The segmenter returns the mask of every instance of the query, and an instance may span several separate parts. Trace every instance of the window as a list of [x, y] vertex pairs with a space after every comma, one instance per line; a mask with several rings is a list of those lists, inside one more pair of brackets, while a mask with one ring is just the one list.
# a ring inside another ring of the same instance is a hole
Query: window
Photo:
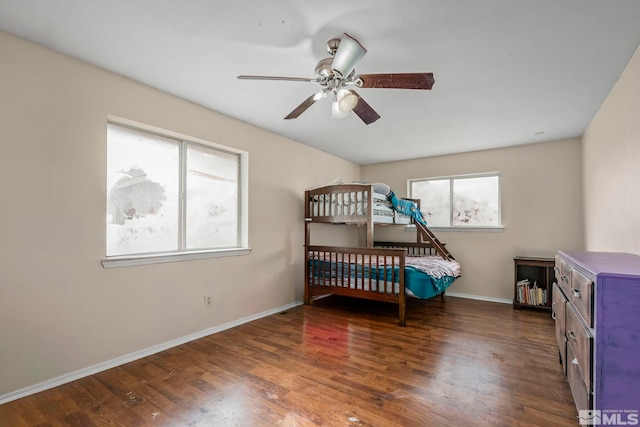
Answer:
[[246, 236], [242, 211], [243, 182], [242, 177], [243, 152], [201, 141], [185, 139], [178, 136], [109, 123], [107, 127], [107, 181], [106, 250], [107, 260], [111, 257], [152, 255], [198, 253], [238, 249], [246, 246]]
[[497, 172], [490, 174], [414, 179], [408, 181], [410, 198], [420, 199], [420, 206], [428, 225], [432, 227], [501, 227], [500, 196], [500, 176]]

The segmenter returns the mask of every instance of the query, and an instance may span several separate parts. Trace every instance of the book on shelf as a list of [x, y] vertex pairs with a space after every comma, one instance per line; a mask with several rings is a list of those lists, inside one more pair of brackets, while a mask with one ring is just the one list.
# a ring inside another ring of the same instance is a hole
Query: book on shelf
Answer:
[[537, 281], [531, 281], [528, 279], [524, 279], [516, 282], [517, 290], [517, 302], [521, 304], [539, 306], [547, 306], [548, 290], [538, 286]]

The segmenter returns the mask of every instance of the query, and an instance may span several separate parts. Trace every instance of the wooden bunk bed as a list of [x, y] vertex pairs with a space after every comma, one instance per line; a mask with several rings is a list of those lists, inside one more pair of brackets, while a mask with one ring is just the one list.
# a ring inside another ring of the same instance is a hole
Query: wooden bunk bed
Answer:
[[[305, 191], [305, 304], [311, 304], [314, 297], [331, 294], [389, 302], [399, 305], [399, 325], [405, 326], [407, 295], [425, 299], [442, 294], [461, 273], [459, 265], [445, 247], [426, 226], [416, 223], [416, 242], [375, 242], [374, 237], [375, 224], [398, 224], [407, 225], [414, 222], [410, 218], [393, 210], [385, 195], [375, 193], [372, 185], [358, 184], [339, 184]], [[364, 247], [320, 246], [311, 244], [311, 226], [315, 223], [360, 225], [366, 228], [365, 243]]]

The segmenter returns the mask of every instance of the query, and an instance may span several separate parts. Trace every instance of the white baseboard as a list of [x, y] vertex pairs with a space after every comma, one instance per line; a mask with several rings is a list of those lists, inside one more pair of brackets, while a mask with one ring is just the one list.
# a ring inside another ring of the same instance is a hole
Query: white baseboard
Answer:
[[296, 301], [296, 302], [243, 318], [218, 326], [210, 328], [135, 352], [66, 374], [53, 378], [49, 380], [8, 393], [0, 396], [0, 405], [15, 400], [49, 389], [113, 368], [148, 356], [191, 341], [213, 334], [274, 314], [302, 305], [303, 301]]
[[513, 300], [509, 299], [496, 298], [492, 297], [488, 297], [470, 294], [456, 293], [447, 291], [444, 295], [449, 296], [463, 298], [477, 300], [500, 303], [511, 304], [513, 303]]

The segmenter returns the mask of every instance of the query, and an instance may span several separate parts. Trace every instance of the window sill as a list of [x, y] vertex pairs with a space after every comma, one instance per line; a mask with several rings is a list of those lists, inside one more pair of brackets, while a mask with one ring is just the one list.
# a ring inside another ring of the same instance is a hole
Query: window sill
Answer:
[[[430, 225], [429, 230], [434, 231], [464, 232], [504, 232], [504, 226], [464, 226], [442, 227], [431, 227]], [[415, 226], [406, 226], [405, 231], [415, 232]]]
[[162, 263], [222, 257], [237, 256], [247, 255], [251, 253], [252, 248], [232, 248], [234, 249], [211, 250], [176, 252], [157, 254], [131, 255], [117, 256], [109, 257], [101, 260], [103, 268], [111, 268]]

